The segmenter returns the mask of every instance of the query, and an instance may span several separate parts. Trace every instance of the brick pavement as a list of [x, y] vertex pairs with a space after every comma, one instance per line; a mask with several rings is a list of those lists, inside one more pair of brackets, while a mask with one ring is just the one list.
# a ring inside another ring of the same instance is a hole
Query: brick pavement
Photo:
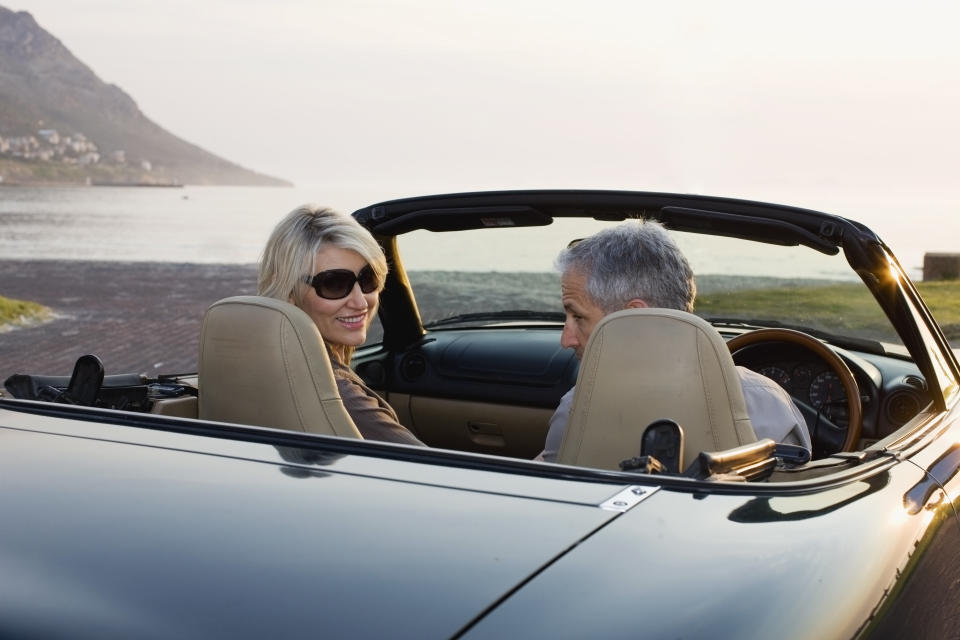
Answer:
[[0, 260], [0, 295], [39, 302], [51, 308], [58, 317], [42, 325], [0, 332], [0, 382], [12, 373], [69, 375], [77, 358], [91, 352], [101, 358], [107, 375], [125, 373], [175, 373], [196, 371], [200, 326], [205, 309], [217, 300], [228, 296], [254, 294], [256, 289], [256, 265], [93, 262], [67, 261], [20, 261]]

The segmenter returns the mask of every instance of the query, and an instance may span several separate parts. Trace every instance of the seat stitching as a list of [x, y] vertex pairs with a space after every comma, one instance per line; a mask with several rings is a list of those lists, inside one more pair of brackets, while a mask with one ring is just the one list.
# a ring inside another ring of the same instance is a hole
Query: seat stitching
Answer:
[[[590, 364], [589, 376], [590, 384], [584, 385], [587, 388], [582, 388], [579, 384], [575, 394], [585, 393], [582, 397], [581, 402], [577, 403], [576, 408], [581, 411], [582, 419], [577, 429], [576, 442], [577, 459], [579, 459], [586, 430], [585, 426], [589, 423], [589, 419], [593, 389], [596, 384], [596, 373], [598, 369], [600, 357], [596, 356]], [[596, 347], [591, 351], [598, 351], [602, 350], [604, 340], [604, 332], [602, 330], [595, 335], [594, 340]], [[564, 437], [571, 433], [569, 427]], [[562, 441], [561, 443], [560, 450], [564, 449]], [[582, 405], [583, 409], [579, 409]]]
[[[700, 383], [703, 390], [707, 410], [707, 414], [709, 422], [708, 426], [711, 438], [714, 443], [714, 449], [719, 449], [720, 445], [716, 423], [716, 418], [710, 390], [704, 371], [705, 362], [703, 349], [704, 345], [702, 340], [704, 337], [703, 332], [699, 327], [695, 327], [696, 333], [697, 352], [698, 362], [698, 370], [700, 373]], [[725, 378], [723, 383], [726, 384]]]
[[[279, 324], [280, 342], [282, 359], [284, 367], [284, 373], [286, 377], [287, 387], [292, 399], [292, 403], [296, 410], [300, 429], [305, 432], [307, 431], [303, 410], [301, 403], [297, 395], [293, 382], [294, 377], [291, 371], [291, 366], [289, 352], [284, 330], [287, 324], [291, 324], [286, 316], [281, 313], [281, 320]], [[295, 336], [297, 331], [294, 331]]]

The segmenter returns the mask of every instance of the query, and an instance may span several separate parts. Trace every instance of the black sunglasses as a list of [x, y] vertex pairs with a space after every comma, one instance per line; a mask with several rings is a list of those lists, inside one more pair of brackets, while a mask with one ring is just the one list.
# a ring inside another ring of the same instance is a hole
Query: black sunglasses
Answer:
[[373, 292], [378, 288], [379, 284], [378, 278], [370, 265], [366, 265], [356, 274], [346, 269], [337, 269], [322, 271], [313, 276], [303, 276], [302, 280], [313, 287], [319, 297], [332, 300], [340, 299], [349, 295], [353, 288], [355, 283], [359, 283], [360, 289], [364, 294]]

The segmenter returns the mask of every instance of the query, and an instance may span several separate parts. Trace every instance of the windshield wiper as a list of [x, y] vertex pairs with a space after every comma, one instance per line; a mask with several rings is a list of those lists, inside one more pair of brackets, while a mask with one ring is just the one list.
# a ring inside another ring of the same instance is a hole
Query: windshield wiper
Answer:
[[865, 352], [877, 355], [887, 355], [887, 351], [881, 342], [877, 341], [835, 334], [807, 326], [787, 324], [776, 320], [758, 319], [747, 319], [732, 317], [717, 317], [703, 316], [706, 320], [716, 327], [737, 328], [752, 330], [766, 328], [776, 328], [791, 329], [805, 333], [834, 345], [844, 348]]
[[424, 328], [433, 328], [446, 325], [477, 322], [478, 321], [494, 321], [507, 320], [563, 322], [566, 316], [561, 312], [534, 311], [524, 310], [508, 310], [504, 311], [469, 313], [455, 315], [425, 324]]

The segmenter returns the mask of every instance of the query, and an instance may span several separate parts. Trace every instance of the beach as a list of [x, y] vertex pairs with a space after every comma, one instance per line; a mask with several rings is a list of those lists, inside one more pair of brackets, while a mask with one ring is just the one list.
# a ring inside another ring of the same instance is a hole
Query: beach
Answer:
[[256, 265], [137, 262], [26, 260], [0, 260], [0, 296], [34, 301], [51, 308], [56, 315], [52, 320], [36, 326], [0, 331], [0, 377], [21, 373], [48, 375], [70, 375], [77, 357], [91, 353], [103, 360], [106, 374], [143, 373], [150, 375], [196, 371], [200, 328], [204, 311], [213, 302], [228, 296], [254, 294], [256, 290]]

